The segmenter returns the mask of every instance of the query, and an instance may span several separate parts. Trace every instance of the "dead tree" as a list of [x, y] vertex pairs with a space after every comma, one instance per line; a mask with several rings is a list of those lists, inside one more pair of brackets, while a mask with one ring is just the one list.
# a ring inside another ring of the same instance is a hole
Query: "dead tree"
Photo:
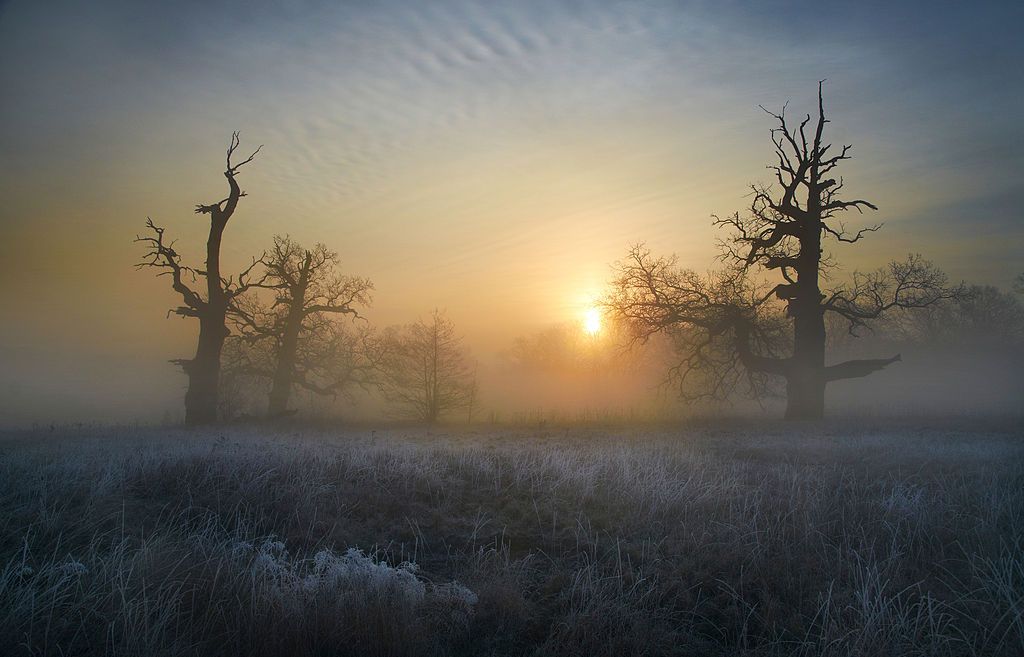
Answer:
[[433, 424], [450, 412], [468, 407], [476, 397], [475, 377], [469, 366], [466, 353], [452, 323], [442, 312], [435, 310], [428, 320], [390, 331], [384, 364], [383, 391], [386, 399], [397, 406], [397, 415]]
[[275, 293], [273, 303], [267, 308], [254, 296], [236, 303], [230, 311], [242, 340], [248, 344], [250, 352], [269, 351], [262, 357], [252, 358], [247, 366], [249, 373], [268, 378], [271, 383], [267, 415], [274, 417], [286, 414], [292, 390], [297, 386], [321, 395], [336, 395], [352, 384], [369, 385], [379, 357], [377, 341], [368, 327], [343, 328], [332, 317], [340, 314], [363, 320], [358, 311], [371, 303], [372, 282], [365, 278], [341, 275], [337, 272], [338, 256], [321, 243], [307, 250], [288, 237], [275, 236], [273, 247], [265, 259], [264, 287], [272, 288]]
[[[869, 274], [855, 274], [847, 285], [823, 291], [823, 282], [832, 263], [823, 250], [823, 239], [853, 244], [880, 228], [879, 224], [848, 233], [839, 216], [848, 211], [877, 210], [875, 205], [862, 199], [842, 199], [843, 180], [834, 171], [849, 157], [850, 145], [835, 151], [823, 140], [826, 120], [819, 82], [817, 117], [813, 125], [809, 113], [793, 128], [783, 113], [768, 112], [778, 124], [771, 132], [777, 161], [771, 167], [780, 188], [754, 186], [749, 212], [715, 219], [715, 224], [732, 232], [720, 245], [727, 270], [706, 278], [679, 268], [674, 259], [655, 258], [638, 246], [619, 266], [609, 306], [642, 337], [653, 332], [684, 327], [697, 328], [700, 336], [679, 368], [683, 372], [718, 368], [732, 375], [713, 377], [724, 394], [742, 377], [781, 377], [785, 382], [788, 419], [813, 419], [823, 417], [825, 385], [836, 380], [867, 376], [900, 359], [899, 355], [881, 359], [853, 360], [827, 366], [824, 313], [834, 312], [846, 319], [852, 334], [892, 308], [921, 308], [958, 295], [962, 287], [949, 287], [945, 275], [918, 255]], [[778, 328], [778, 304], [789, 326], [788, 350], [781, 345]], [[768, 287], [755, 286], [754, 268], [761, 269]]]
[[[234, 132], [227, 150], [225, 176], [230, 190], [226, 199], [207, 205], [197, 205], [195, 214], [210, 215], [210, 225], [206, 248], [205, 269], [195, 269], [183, 265], [173, 243], [165, 241], [164, 229], [147, 219], [147, 227], [154, 235], [135, 238], [148, 248], [138, 268], [153, 267], [163, 271], [157, 275], [170, 277], [174, 291], [181, 296], [183, 304], [170, 312], [180, 316], [198, 319], [200, 326], [197, 349], [194, 358], [171, 361], [181, 366], [189, 381], [185, 399], [185, 422], [189, 425], [209, 424], [217, 420], [221, 355], [224, 342], [229, 333], [226, 323], [226, 317], [233, 300], [262, 281], [252, 278], [263, 263], [262, 259], [254, 259], [251, 265], [235, 278], [225, 278], [221, 271], [221, 244], [225, 228], [244, 194], [236, 180], [239, 169], [253, 160], [261, 146], [240, 163], [232, 163], [232, 158], [239, 145], [239, 132]], [[190, 285], [201, 278], [205, 283], [205, 292]]]

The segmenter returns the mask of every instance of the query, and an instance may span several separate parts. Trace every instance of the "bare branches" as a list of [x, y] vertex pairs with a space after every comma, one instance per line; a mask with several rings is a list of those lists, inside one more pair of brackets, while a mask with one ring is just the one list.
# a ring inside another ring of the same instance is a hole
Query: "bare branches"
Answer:
[[[212, 204], [202, 205], [204, 204], [196, 204], [194, 212], [196, 214], [211, 214], [211, 215], [222, 212], [222, 206], [232, 200], [231, 196], [223, 199]], [[244, 192], [239, 191], [237, 197], [240, 198], [248, 195]]]
[[358, 308], [369, 306], [372, 302], [373, 283], [367, 278], [338, 274], [339, 259], [337, 254], [320, 243], [307, 250], [287, 236], [276, 236], [269, 255], [264, 258], [266, 273], [262, 280], [261, 287], [276, 290], [274, 306], [292, 309], [304, 318], [324, 313], [349, 315], [362, 319]]
[[770, 302], [774, 292], [752, 284], [739, 270], [704, 276], [679, 267], [676, 258], [655, 258], [641, 245], [631, 248], [626, 259], [617, 263], [611, 294], [604, 305], [616, 319], [629, 327], [633, 341], [645, 342], [658, 332], [672, 335], [679, 346], [685, 346], [683, 359], [670, 371], [670, 377], [682, 384], [699, 372], [709, 386], [707, 392], [712, 397], [726, 396], [744, 378], [739, 375], [785, 374], [789, 360], [780, 356], [779, 324], [771, 320]]
[[267, 268], [267, 256], [265, 252], [260, 257], [252, 259], [252, 263], [238, 274], [237, 280], [233, 277], [222, 278], [222, 286], [224, 290], [225, 297], [230, 301], [240, 297], [253, 289], [275, 289]]
[[348, 396], [354, 387], [366, 390], [380, 383], [382, 365], [386, 352], [384, 340], [377, 332], [367, 326], [345, 326], [337, 322], [330, 322], [324, 330], [313, 333], [300, 343], [293, 373], [293, 384], [320, 395], [333, 397]]
[[843, 224], [841, 224], [838, 230], [833, 229], [823, 222], [822, 227], [823, 231], [831, 235], [840, 242], [851, 243], [855, 243], [861, 239], [868, 233], [876, 232], [881, 228], [883, 224], [877, 224], [873, 226], [858, 230], [855, 234], [851, 235], [847, 233]]
[[728, 238], [720, 243], [723, 259], [732, 262], [744, 270], [755, 264], [766, 265], [769, 260], [780, 265], [792, 262], [797, 254], [802, 229], [799, 223], [790, 219], [776, 210], [767, 188], [752, 186], [753, 198], [748, 214], [735, 213], [724, 218], [713, 216], [713, 225], [730, 229], [731, 233]]
[[905, 261], [895, 261], [877, 271], [865, 274], [855, 272], [849, 285], [832, 292], [823, 304], [823, 309], [840, 315], [848, 320], [850, 333], [856, 334], [857, 329], [867, 325], [867, 321], [879, 318], [885, 312], [894, 308], [907, 309], [928, 307], [945, 300], [961, 298], [966, 287], [962, 284], [950, 286], [947, 276], [932, 263], [915, 254], [910, 254]]
[[164, 244], [164, 235], [165, 229], [154, 224], [151, 218], [147, 218], [146, 226], [153, 232], [154, 236], [137, 236], [134, 241], [145, 244], [147, 248], [142, 261], [136, 264], [137, 269], [150, 267], [162, 269], [158, 276], [171, 275], [173, 289], [181, 295], [185, 305], [171, 311], [183, 317], [197, 317], [206, 309], [206, 302], [184, 282], [183, 276], [190, 276], [194, 281], [196, 277], [196, 271], [180, 263], [180, 256], [173, 247], [174, 243]]
[[[209, 302], [187, 284], [184, 279], [188, 277], [194, 281], [198, 278], [207, 278], [209, 274], [204, 270], [198, 270], [181, 264], [181, 257], [173, 247], [174, 243], [164, 244], [165, 229], [154, 224], [148, 217], [146, 225], [153, 232], [155, 236], [137, 236], [134, 241], [147, 245], [147, 250], [143, 256], [143, 260], [136, 264], [136, 268], [152, 267], [164, 270], [156, 275], [161, 276], [171, 276], [173, 289], [181, 295], [185, 305], [170, 311], [184, 317], [198, 317], [209, 309]], [[268, 275], [262, 268], [266, 265], [265, 253], [258, 258], [253, 258], [251, 264], [235, 277], [221, 278], [221, 285], [224, 297], [229, 303], [254, 288], [267, 288]]]
[[[371, 355], [379, 351], [369, 326], [349, 327], [330, 316], [345, 315], [365, 321], [359, 310], [372, 302], [372, 284], [368, 279], [338, 274], [338, 256], [320, 243], [307, 250], [287, 236], [275, 236], [272, 248], [240, 276], [238, 285], [231, 289], [229, 314], [238, 333], [238, 341], [249, 351], [263, 354], [261, 359], [270, 364], [262, 369], [272, 381], [269, 412], [272, 416], [284, 413], [293, 386], [321, 395], [338, 396], [354, 385], [368, 386], [381, 359]], [[259, 289], [270, 290], [274, 295], [268, 299], [244, 292]], [[263, 265], [259, 275], [248, 280], [248, 273], [258, 265]]]
[[234, 298], [227, 311], [227, 316], [234, 326], [236, 337], [247, 343], [252, 344], [265, 340], [275, 338], [281, 331], [282, 317], [268, 310], [256, 295], [241, 295]]
[[243, 166], [251, 162], [262, 149], [262, 144], [244, 160], [236, 164], [231, 164], [232, 156], [240, 144], [240, 133], [236, 131], [232, 133], [227, 151], [225, 176], [229, 184], [229, 196], [213, 204], [197, 205], [195, 209], [195, 214], [209, 214], [214, 222], [222, 225], [226, 223], [233, 213], [240, 198], [247, 195], [241, 191], [235, 179], [238, 170]]
[[310, 304], [305, 307], [303, 312], [307, 316], [319, 313], [347, 314], [360, 319], [364, 319], [357, 309], [361, 306], [368, 306], [372, 300], [371, 293], [373, 289], [372, 283], [368, 278], [338, 275], [332, 278], [330, 282], [314, 292], [310, 298]]
[[851, 209], [856, 209], [859, 213], [863, 213], [863, 208], [868, 208], [872, 210], [878, 210], [877, 206], [870, 202], [858, 199], [850, 201], [834, 200], [827, 203], [822, 206], [823, 216], [831, 216], [835, 211], [839, 210], [843, 211]]
[[469, 365], [468, 355], [452, 323], [442, 312], [435, 310], [429, 320], [391, 330], [386, 337], [386, 356], [383, 363], [384, 376], [382, 390], [386, 399], [395, 404], [400, 415], [433, 423], [448, 413], [467, 407], [475, 393], [475, 379]]
[[[795, 256], [806, 244], [813, 250], [822, 233], [843, 242], [853, 243], [878, 229], [880, 225], [862, 229], [851, 235], [842, 226], [836, 231], [825, 221], [841, 212], [855, 210], [861, 213], [866, 209], [877, 210], [877, 206], [863, 199], [845, 200], [839, 197], [844, 182], [825, 177], [843, 161], [849, 159], [850, 145], [844, 145], [838, 154], [826, 157], [833, 145], [823, 143], [824, 127], [829, 121], [825, 116], [821, 80], [818, 90], [818, 114], [812, 140], [808, 143], [807, 130], [812, 117], [807, 114], [796, 129], [790, 128], [785, 115], [785, 107], [778, 113], [761, 108], [779, 124], [771, 131], [776, 163], [767, 167], [774, 172], [781, 191], [775, 194], [768, 187], [753, 185], [753, 200], [746, 216], [735, 215], [725, 220], [715, 217], [715, 225], [730, 227], [734, 233], [723, 248], [723, 256], [746, 268], [758, 263], [772, 269], [783, 269], [782, 274], [788, 281], [794, 278], [792, 270], [797, 263]], [[808, 259], [807, 267], [815, 264]]]
[[708, 330], [721, 324], [730, 304], [714, 297], [711, 286], [693, 271], [679, 268], [676, 258], [654, 258], [641, 244], [632, 248], [626, 258], [615, 265], [616, 276], [612, 283], [613, 293], [605, 303], [606, 307], [620, 319], [632, 327], [635, 339], [643, 341], [655, 333], [679, 324], [691, 324]]
[[[164, 244], [164, 229], [155, 225], [148, 217], [146, 226], [153, 232], [155, 236], [137, 237], [135, 241], [146, 244], [148, 249], [138, 267], [157, 267], [165, 270], [158, 275], [171, 275], [174, 289], [183, 297], [185, 305], [171, 311], [181, 316], [200, 317], [215, 310], [218, 314], [226, 311], [234, 299], [254, 288], [266, 287], [267, 279], [265, 271], [266, 259], [265, 254], [253, 259], [250, 265], [235, 277], [220, 277], [220, 240], [224, 227], [244, 193], [239, 190], [232, 177], [240, 167], [252, 161], [259, 148], [242, 162], [232, 165], [231, 158], [239, 144], [239, 132], [233, 132], [227, 152], [227, 169], [225, 173], [230, 182], [230, 193], [228, 197], [212, 204], [196, 206], [196, 214], [211, 214], [211, 228], [207, 246], [206, 269], [195, 269], [181, 264], [180, 257], [171, 244]], [[205, 297], [194, 290], [183, 280], [188, 276], [194, 281], [198, 277], [205, 278], [207, 291]]]
[[226, 168], [225, 175], [230, 177], [235, 175], [238, 169], [251, 162], [254, 158], [262, 149], [262, 144], [243, 161], [233, 165], [231, 161], [233, 154], [240, 144], [240, 131], [234, 131], [230, 140], [226, 155]]
[[[625, 260], [616, 264], [612, 292], [605, 306], [631, 330], [633, 341], [646, 341], [657, 332], [673, 336], [682, 357], [670, 370], [669, 377], [685, 387], [693, 377], [702, 377], [701, 395], [717, 398], [737, 388], [746, 376], [749, 389], [756, 389], [771, 376], [787, 380], [787, 418], [820, 418], [824, 411], [825, 386], [828, 381], [865, 376], [900, 359], [854, 360], [825, 368], [827, 333], [824, 318], [829, 311], [847, 320], [850, 334], [893, 308], [924, 308], [962, 295], [963, 286], [950, 287], [942, 272], [916, 255], [871, 274], [854, 273], [852, 283], [829, 294], [820, 288], [836, 264], [822, 247], [825, 238], [853, 244], [881, 228], [881, 223], [849, 232], [837, 217], [848, 211], [878, 210], [870, 200], [842, 198], [843, 178], [830, 174], [849, 157], [851, 146], [845, 145], [837, 152], [824, 140], [825, 116], [821, 81], [819, 85], [816, 122], [809, 113], [794, 127], [789, 124], [784, 107], [778, 114], [761, 108], [777, 121], [770, 134], [775, 150], [771, 169], [780, 188], [752, 185], [752, 199], [747, 212], [713, 218], [716, 227], [728, 229], [728, 237], [720, 242], [720, 258], [729, 265], [722, 271], [705, 276], [679, 267], [676, 258], [654, 258], [644, 247], [633, 247]], [[767, 273], [760, 286], [752, 281], [755, 266]]]

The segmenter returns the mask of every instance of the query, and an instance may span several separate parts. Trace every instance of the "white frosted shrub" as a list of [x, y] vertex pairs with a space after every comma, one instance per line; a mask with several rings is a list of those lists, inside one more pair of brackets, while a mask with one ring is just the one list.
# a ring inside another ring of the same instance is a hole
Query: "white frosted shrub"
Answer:
[[426, 584], [416, 577], [417, 566], [406, 561], [395, 568], [383, 562], [377, 562], [357, 548], [349, 548], [343, 555], [335, 555], [331, 550], [322, 550], [316, 554], [312, 562], [312, 568], [303, 581], [304, 588], [311, 593], [325, 593], [342, 597], [358, 594], [368, 594], [379, 597], [394, 596], [399, 602], [412, 606], [422, 604], [426, 594]]
[[388, 606], [394, 605], [414, 610], [427, 602], [439, 610], [464, 620], [472, 611], [477, 602], [477, 594], [457, 582], [434, 584], [419, 578], [417, 564], [406, 561], [394, 567], [356, 548], [350, 548], [340, 555], [326, 548], [316, 553], [312, 559], [291, 559], [284, 543], [266, 538], [255, 548], [251, 542], [239, 541], [232, 546], [232, 554], [237, 558], [249, 558], [251, 575], [258, 584], [266, 585], [269, 592], [281, 603], [297, 612], [312, 604], [314, 599], [327, 600], [336, 604], [360, 604], [370, 598]]

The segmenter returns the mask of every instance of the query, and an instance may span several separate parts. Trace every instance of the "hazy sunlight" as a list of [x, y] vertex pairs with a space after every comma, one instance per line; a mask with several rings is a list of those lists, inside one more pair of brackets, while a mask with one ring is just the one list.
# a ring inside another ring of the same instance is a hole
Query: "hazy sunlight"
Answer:
[[589, 335], [594, 336], [598, 334], [602, 327], [602, 320], [600, 310], [595, 307], [590, 307], [585, 312], [583, 322], [583, 330]]

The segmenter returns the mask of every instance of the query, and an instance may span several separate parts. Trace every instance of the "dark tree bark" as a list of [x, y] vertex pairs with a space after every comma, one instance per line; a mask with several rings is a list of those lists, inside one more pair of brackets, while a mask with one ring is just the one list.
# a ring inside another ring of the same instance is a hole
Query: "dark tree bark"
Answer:
[[368, 279], [337, 274], [338, 256], [319, 243], [309, 251], [287, 237], [275, 236], [273, 249], [266, 258], [264, 287], [273, 288], [276, 294], [272, 305], [266, 309], [258, 299], [241, 300], [229, 310], [240, 332], [240, 337], [253, 350], [270, 349], [269, 358], [250, 358], [248, 373], [269, 379], [271, 383], [267, 413], [274, 418], [290, 413], [288, 406], [292, 391], [297, 386], [321, 395], [336, 395], [352, 384], [369, 385], [379, 357], [370, 331], [346, 332], [329, 318], [333, 315], [347, 315], [360, 320], [359, 309], [370, 304], [373, 285]]
[[[220, 256], [224, 230], [235, 211], [241, 197], [245, 196], [236, 180], [238, 169], [253, 160], [259, 148], [241, 163], [232, 164], [232, 157], [239, 144], [239, 135], [236, 131], [232, 136], [227, 152], [225, 176], [229, 189], [228, 197], [213, 204], [196, 206], [195, 213], [210, 216], [210, 227], [206, 247], [205, 269], [197, 270], [181, 265], [179, 256], [171, 244], [164, 243], [164, 229], [147, 220], [147, 226], [155, 235], [151, 237], [137, 237], [149, 249], [139, 267], [156, 267], [164, 270], [160, 275], [170, 274], [173, 289], [181, 295], [184, 304], [171, 312], [180, 316], [198, 318], [200, 326], [197, 349], [194, 358], [172, 361], [181, 366], [189, 381], [185, 397], [185, 423], [190, 426], [217, 422], [222, 348], [229, 333], [226, 322], [228, 310], [235, 298], [258, 283], [250, 281], [250, 275], [262, 259], [257, 259], [235, 280], [222, 277]], [[186, 277], [192, 279], [201, 278], [205, 280], [205, 295], [193, 290], [186, 281]]]
[[293, 279], [294, 284], [288, 288], [290, 298], [287, 303], [287, 312], [285, 316], [276, 366], [269, 395], [268, 414], [272, 417], [282, 415], [287, 411], [295, 369], [299, 335], [302, 329], [306, 296], [312, 264], [312, 252], [306, 251], [299, 270], [297, 279]]
[[[887, 359], [851, 361], [830, 366], [826, 364], [825, 312], [835, 312], [848, 320], [851, 333], [891, 308], [924, 307], [958, 295], [963, 287], [949, 288], [943, 273], [916, 255], [869, 275], [855, 274], [851, 285], [824, 294], [821, 287], [823, 265], [827, 265], [823, 249], [823, 237], [854, 244], [881, 227], [876, 225], [849, 234], [837, 216], [850, 210], [878, 209], [867, 200], [843, 200], [839, 195], [844, 183], [833, 172], [849, 155], [850, 145], [830, 154], [832, 146], [822, 141], [826, 119], [819, 82], [817, 117], [813, 125], [809, 114], [793, 129], [783, 113], [769, 113], [779, 124], [771, 131], [777, 163], [770, 166], [780, 187], [775, 193], [769, 188], [754, 185], [750, 212], [716, 219], [714, 224], [733, 230], [731, 238], [722, 244], [724, 258], [733, 267], [718, 280], [675, 269], [675, 260], [651, 259], [649, 253], [637, 247], [620, 267], [609, 306], [634, 327], [640, 337], [684, 324], [704, 330], [706, 338], [696, 342], [695, 353], [686, 360], [685, 369], [708, 367], [717, 362], [711, 352], [723, 348], [723, 339], [748, 374], [784, 378], [788, 419], [818, 419], [824, 415], [826, 385], [832, 381], [866, 376], [900, 359], [898, 355]], [[783, 304], [791, 327], [791, 344], [782, 356], [777, 333], [772, 340], [759, 324], [774, 299]], [[782, 280], [761, 295], [748, 278], [755, 266]], [[729, 387], [718, 385], [715, 392]]]

